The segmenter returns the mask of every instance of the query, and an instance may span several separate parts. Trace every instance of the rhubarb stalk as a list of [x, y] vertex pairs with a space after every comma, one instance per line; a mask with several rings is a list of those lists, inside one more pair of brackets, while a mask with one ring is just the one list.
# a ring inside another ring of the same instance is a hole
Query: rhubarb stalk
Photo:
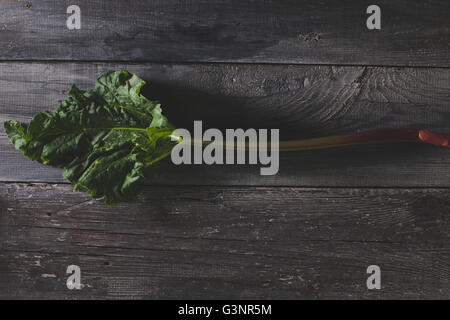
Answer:
[[323, 137], [300, 140], [284, 141], [280, 141], [280, 151], [294, 151], [320, 149], [345, 146], [362, 144], [381, 143], [408, 142], [433, 144], [432, 145], [449, 147], [450, 135], [442, 134], [426, 130], [408, 129], [399, 128], [401, 129], [394, 129], [367, 131], [358, 133]]

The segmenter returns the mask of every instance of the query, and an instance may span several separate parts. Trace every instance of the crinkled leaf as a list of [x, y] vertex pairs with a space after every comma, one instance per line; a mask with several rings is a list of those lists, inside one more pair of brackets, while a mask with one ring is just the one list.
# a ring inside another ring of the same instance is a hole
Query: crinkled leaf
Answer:
[[138, 193], [136, 187], [144, 177], [145, 169], [170, 154], [175, 142], [171, 142], [171, 134], [174, 129], [162, 114], [159, 102], [149, 100], [139, 93], [145, 83], [142, 79], [125, 71], [107, 72], [97, 80], [94, 89], [83, 91], [74, 86], [70, 89], [68, 98], [54, 111], [38, 113], [28, 125], [11, 120], [4, 123], [7, 135], [16, 148], [22, 150], [27, 157], [45, 164], [63, 168], [63, 176], [75, 185], [74, 189], [78, 191], [89, 192], [94, 199], [103, 199], [110, 205], [123, 201], [133, 201]]

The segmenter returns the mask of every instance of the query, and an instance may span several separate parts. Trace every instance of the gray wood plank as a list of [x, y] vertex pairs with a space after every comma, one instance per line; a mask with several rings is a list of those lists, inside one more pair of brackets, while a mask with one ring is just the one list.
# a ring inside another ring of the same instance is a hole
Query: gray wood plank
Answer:
[[[73, 82], [84, 89], [92, 87], [95, 79], [106, 70], [125, 68], [138, 74], [148, 82], [144, 95], [161, 100], [166, 115], [178, 127], [190, 128], [194, 120], [203, 120], [204, 127], [229, 128], [280, 128], [282, 139], [301, 138], [393, 127], [425, 128], [448, 133], [450, 129], [450, 69], [365, 67], [195, 64], [154, 64], [12, 63], [0, 63], [0, 121], [14, 119], [27, 122], [37, 112], [55, 107], [64, 97]], [[450, 186], [450, 170], [448, 164], [449, 150], [430, 146], [396, 144], [352, 147], [329, 150], [285, 153], [281, 155], [279, 175], [260, 177], [258, 166], [173, 166], [166, 160], [148, 182], [151, 184], [255, 185], [326, 186]], [[60, 171], [28, 160], [11, 145], [1, 127], [0, 135], [0, 181], [63, 182]]]
[[131, 1], [79, 0], [75, 3], [81, 7], [82, 21], [81, 30], [67, 30], [66, 23], [68, 2], [56, 2], [51, 0], [28, 1], [1, 1], [0, 6], [0, 59], [13, 60], [42, 60], [161, 61], [200, 61], [326, 64], [386, 65], [409, 66], [450, 66], [450, 44], [448, 40], [450, 36], [450, 3], [445, 0], [396, 1], [380, 0], [376, 3], [382, 10], [382, 30], [371, 31], [366, 28], [366, 9], [370, 3], [356, 0], [332, 1], [303, 0], [263, 1], [235, 0], [226, 1], [212, 0], [179, 1], [175, 0], [153, 1]]
[[[351, 189], [239, 187], [146, 187], [138, 203], [109, 208], [81, 193], [72, 193], [68, 185], [32, 184], [0, 184], [0, 298], [206, 298], [288, 298], [429, 298], [450, 299], [450, 222], [448, 214], [450, 203], [450, 189]], [[81, 266], [84, 287], [80, 292], [65, 289], [66, 269], [71, 263]], [[366, 268], [374, 263], [382, 269], [382, 290], [366, 290]]]

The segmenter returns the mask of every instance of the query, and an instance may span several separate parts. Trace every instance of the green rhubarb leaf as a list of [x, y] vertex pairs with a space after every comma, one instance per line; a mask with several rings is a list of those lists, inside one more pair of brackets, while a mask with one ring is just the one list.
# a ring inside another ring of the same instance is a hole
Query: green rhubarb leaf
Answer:
[[75, 86], [70, 89], [68, 98], [52, 112], [47, 111], [39, 113], [27, 124], [11, 120], [5, 122], [4, 127], [9, 138], [16, 148], [22, 150], [27, 157], [48, 165], [63, 168], [63, 177], [69, 180], [77, 191], [89, 192], [94, 199], [103, 199], [108, 205], [136, 200], [138, 192], [137, 186], [145, 177], [146, 169], [158, 161], [169, 155], [175, 143], [171, 141], [171, 135], [174, 129], [162, 114], [159, 102], [149, 100], [139, 93], [145, 83], [142, 79], [125, 71], [117, 71], [104, 74], [97, 80], [93, 89], [84, 92]]

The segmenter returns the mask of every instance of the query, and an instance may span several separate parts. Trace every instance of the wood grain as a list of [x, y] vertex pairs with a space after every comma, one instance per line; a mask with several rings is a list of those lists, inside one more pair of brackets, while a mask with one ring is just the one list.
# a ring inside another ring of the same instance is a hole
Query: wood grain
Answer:
[[[450, 299], [450, 170], [448, 164], [450, 150], [422, 145], [388, 144], [282, 154], [278, 176], [260, 177], [258, 166], [174, 166], [168, 160], [161, 163], [150, 176], [137, 203], [109, 208], [64, 184], [59, 170], [29, 161], [11, 145], [0, 128], [0, 182], [0, 209], [0, 298], [63, 299], [123, 298], [180, 299], [303, 299], [307, 298], [388, 299]], [[149, 82], [143, 94], [162, 101], [165, 113], [177, 127], [191, 128], [193, 120], [203, 120], [205, 128], [280, 128], [282, 139], [311, 137], [373, 129], [405, 127], [430, 129], [450, 134], [450, 19], [450, 2], [442, 0], [406, 1], [377, 1], [382, 11], [382, 31], [369, 31], [365, 26], [367, 3], [355, 0], [333, 1], [162, 0], [150, 1], [77, 0], [82, 12], [82, 30], [69, 31], [66, 27], [66, 3], [50, 0], [0, 1], [0, 122], [10, 119], [28, 122], [35, 113], [56, 107], [73, 83], [84, 89], [91, 88], [96, 77], [108, 70], [129, 69]], [[66, 267], [72, 264], [81, 266], [83, 289], [77, 292], [66, 289]], [[366, 266], [378, 264], [382, 271], [382, 290], [366, 290]]]
[[[280, 128], [282, 139], [301, 138], [392, 127], [426, 128], [446, 133], [450, 132], [450, 70], [441, 68], [410, 68], [260, 65], [193, 64], [25, 63], [0, 63], [0, 122], [10, 119], [28, 122], [37, 112], [54, 108], [67, 94], [68, 89], [74, 83], [84, 89], [92, 87], [95, 79], [106, 70], [125, 68], [139, 75], [149, 83], [143, 91], [148, 97], [158, 99], [163, 103], [164, 112], [177, 127], [190, 128], [194, 120], [203, 120], [204, 127], [229, 128]], [[173, 166], [166, 160], [148, 182], [152, 184], [251, 185], [323, 186], [450, 186], [449, 149], [428, 146], [396, 144], [390, 145], [367, 146], [282, 154], [279, 175], [260, 177], [258, 166]], [[12, 147], [1, 127], [0, 132], [0, 181], [63, 182], [60, 171], [30, 161]]]
[[366, 28], [366, 9], [370, 3], [356, 0], [332, 1], [317, 1], [313, 0], [253, 1], [247, 0], [137, 1], [77, 0], [82, 16], [82, 30], [68, 30], [66, 26], [68, 2], [56, 2], [52, 0], [32, 0], [28, 1], [0, 1], [0, 60], [74, 60], [119, 61], [168, 61], [272, 63], [386, 65], [405, 66], [432, 66], [449, 67], [450, 5], [447, 0], [396, 1], [380, 0], [376, 3], [381, 7], [382, 29], [373, 31]]
[[[450, 207], [450, 191], [446, 189], [333, 189], [210, 187], [146, 187], [138, 203], [109, 208], [81, 193], [72, 193], [68, 185], [30, 184], [0, 184], [0, 297], [41, 298], [225, 298], [288, 298], [429, 298], [448, 299], [450, 295], [450, 220], [448, 214]], [[84, 288], [77, 292], [65, 289], [66, 269], [71, 263], [81, 266]], [[373, 263], [382, 269], [382, 290], [366, 290], [366, 268]]]

